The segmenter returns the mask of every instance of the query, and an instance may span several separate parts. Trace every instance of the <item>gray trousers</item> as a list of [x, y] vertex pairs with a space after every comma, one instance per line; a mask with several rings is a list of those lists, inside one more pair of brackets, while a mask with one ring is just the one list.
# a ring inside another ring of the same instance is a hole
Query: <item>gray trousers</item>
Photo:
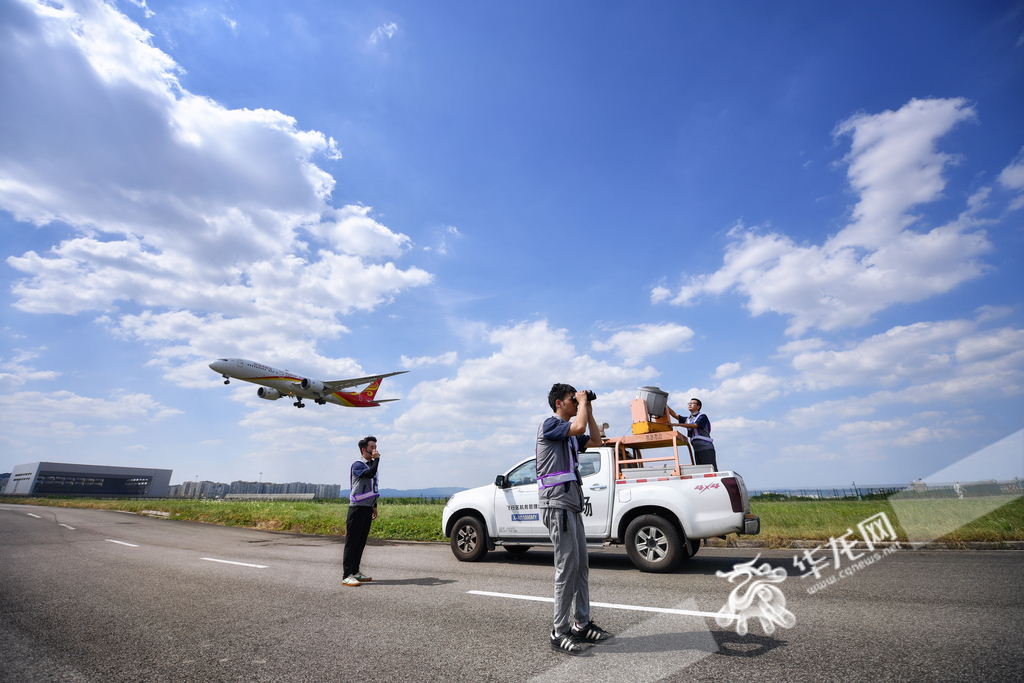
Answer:
[[556, 637], [571, 629], [571, 618], [581, 624], [587, 624], [590, 619], [589, 580], [589, 565], [584, 524], [581, 513], [562, 509], [544, 508], [543, 521], [554, 547], [555, 580], [554, 585], [554, 628]]

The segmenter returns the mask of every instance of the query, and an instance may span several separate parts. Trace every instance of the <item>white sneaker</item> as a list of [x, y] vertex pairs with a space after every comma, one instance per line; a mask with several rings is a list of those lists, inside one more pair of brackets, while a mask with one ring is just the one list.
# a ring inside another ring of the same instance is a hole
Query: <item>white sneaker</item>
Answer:
[[354, 575], [350, 575], [342, 581], [344, 586], [355, 587], [363, 585]]

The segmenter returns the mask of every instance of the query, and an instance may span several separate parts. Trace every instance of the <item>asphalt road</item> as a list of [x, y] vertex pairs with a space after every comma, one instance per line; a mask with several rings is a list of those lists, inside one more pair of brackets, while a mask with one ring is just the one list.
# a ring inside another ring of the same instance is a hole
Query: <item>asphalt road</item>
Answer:
[[[618, 637], [579, 659], [551, 652], [547, 642], [552, 604], [523, 598], [550, 598], [553, 574], [551, 552], [533, 551], [515, 560], [499, 549], [477, 564], [458, 563], [444, 544], [370, 543], [362, 567], [375, 581], [355, 589], [341, 586], [341, 539], [257, 531], [162, 520], [121, 513], [0, 504], [0, 681], [382, 681], [630, 681], [996, 681], [1022, 680], [1024, 673], [1024, 552], [898, 551], [839, 579], [832, 585], [812, 595], [792, 563], [793, 551], [761, 551], [757, 566], [766, 561], [791, 573], [779, 584], [796, 625], [767, 634], [756, 620], [745, 637], [705, 616], [595, 606], [594, 620]], [[591, 601], [624, 606], [717, 613], [736, 586], [715, 574], [755, 558], [756, 549], [705, 549], [672, 575], [640, 574], [618, 548], [591, 554]], [[468, 591], [503, 593], [522, 597], [496, 597]]]

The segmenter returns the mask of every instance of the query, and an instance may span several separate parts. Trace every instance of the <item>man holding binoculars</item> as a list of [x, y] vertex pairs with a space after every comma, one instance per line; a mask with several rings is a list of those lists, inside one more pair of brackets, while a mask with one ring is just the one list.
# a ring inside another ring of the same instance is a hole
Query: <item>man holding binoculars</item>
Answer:
[[554, 413], [538, 427], [536, 456], [539, 506], [554, 549], [555, 580], [554, 591], [554, 627], [549, 637], [552, 650], [577, 656], [596, 644], [613, 637], [590, 620], [589, 583], [589, 565], [584, 524], [582, 514], [584, 499], [578, 457], [579, 452], [602, 445], [601, 433], [593, 414], [591, 401], [597, 398], [592, 391], [576, 391], [574, 387], [561, 383], [552, 385], [547, 400]]

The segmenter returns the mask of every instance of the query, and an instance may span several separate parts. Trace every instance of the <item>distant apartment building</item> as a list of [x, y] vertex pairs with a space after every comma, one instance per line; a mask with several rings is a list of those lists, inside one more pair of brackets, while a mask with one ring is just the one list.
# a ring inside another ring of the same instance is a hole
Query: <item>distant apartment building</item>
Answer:
[[312, 494], [317, 499], [335, 499], [341, 497], [342, 487], [337, 484], [316, 484], [300, 482], [281, 484], [270, 482], [257, 482], [237, 480], [229, 484], [208, 481], [196, 482], [188, 482], [170, 487], [168, 495], [172, 497], [189, 498], [225, 498], [228, 494], [259, 495], [285, 495]]

